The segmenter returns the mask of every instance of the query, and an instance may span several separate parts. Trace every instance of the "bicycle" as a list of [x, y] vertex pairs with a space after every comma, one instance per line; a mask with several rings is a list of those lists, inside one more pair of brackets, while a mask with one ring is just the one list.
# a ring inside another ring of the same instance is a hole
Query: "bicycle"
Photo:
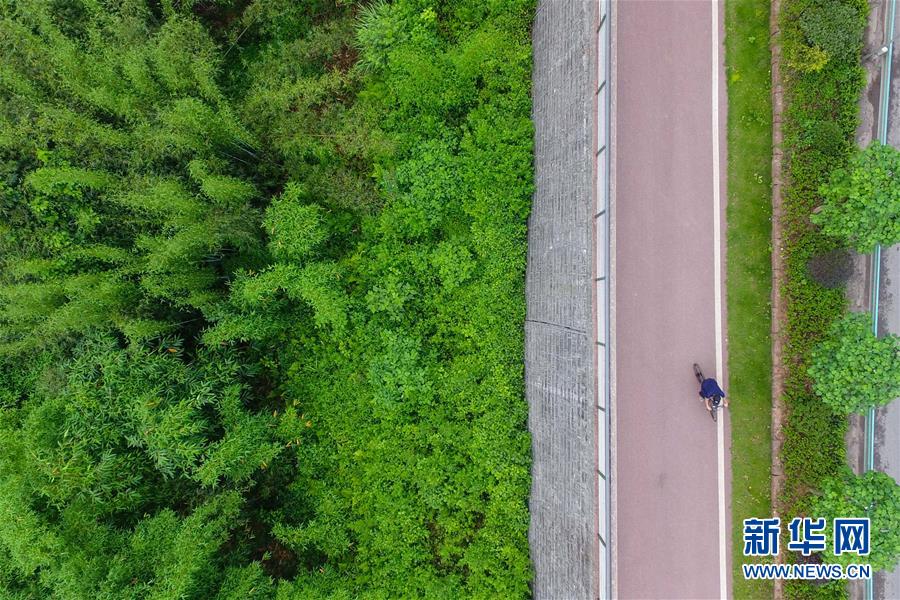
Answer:
[[[709, 401], [709, 411], [712, 419], [715, 423], [717, 420], [717, 410], [721, 404], [722, 399], [719, 395], [714, 395], [710, 398], [703, 398]], [[705, 378], [698, 364], [694, 362], [693, 367], [695, 375], [701, 388]]]

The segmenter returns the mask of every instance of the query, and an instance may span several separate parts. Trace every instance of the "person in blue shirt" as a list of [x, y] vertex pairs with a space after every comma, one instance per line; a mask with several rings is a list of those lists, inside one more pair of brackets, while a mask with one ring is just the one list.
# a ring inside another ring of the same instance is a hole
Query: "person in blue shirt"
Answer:
[[711, 411], [713, 405], [718, 406], [720, 402], [724, 401], [724, 407], [728, 407], [728, 401], [725, 393], [720, 387], [716, 380], [712, 378], [705, 378], [701, 384], [701, 388], [699, 393], [701, 401], [703, 401], [708, 411]]

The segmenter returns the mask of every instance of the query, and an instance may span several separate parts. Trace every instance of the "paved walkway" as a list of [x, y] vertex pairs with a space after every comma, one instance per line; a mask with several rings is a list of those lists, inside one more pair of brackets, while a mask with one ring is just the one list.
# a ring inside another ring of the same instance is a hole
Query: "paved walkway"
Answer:
[[[716, 225], [715, 193], [720, 193], [719, 217], [724, 222], [725, 83], [722, 73], [723, 47], [714, 47], [714, 35], [722, 40], [722, 6], [705, 1], [619, 2], [616, 36], [617, 49], [616, 182], [616, 312], [617, 566], [618, 597], [625, 598], [717, 598], [728, 594], [730, 542], [730, 441], [726, 410], [723, 427], [716, 427], [700, 404], [691, 364], [697, 361], [711, 377], [724, 362], [724, 340], [716, 325], [725, 321], [720, 304], [717, 310], [717, 282], [714, 236]], [[720, 156], [714, 156], [714, 116], [717, 109]], [[713, 96], [714, 72], [719, 78], [718, 96]], [[724, 236], [717, 250], [724, 254]]]

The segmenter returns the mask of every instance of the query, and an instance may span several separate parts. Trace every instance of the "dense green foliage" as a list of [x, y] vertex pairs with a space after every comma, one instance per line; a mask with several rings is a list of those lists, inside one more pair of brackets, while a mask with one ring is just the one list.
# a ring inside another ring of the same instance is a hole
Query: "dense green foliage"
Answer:
[[529, 594], [528, 518], [529, 444], [522, 384], [525, 230], [531, 195], [530, 0], [437, 2], [420, 0], [365, 4], [278, 0], [191, 2], [17, 1], [0, 3], [0, 415], [0, 587], [10, 598], [272, 598], [523, 597]]
[[846, 4], [836, 0], [824, 0], [826, 1], [813, 3], [802, 12], [799, 22], [800, 29], [803, 33], [807, 44], [823, 51], [828, 58], [843, 59], [859, 51], [862, 46], [862, 39], [857, 35], [859, 19], [858, 7]]
[[875, 142], [866, 149], [855, 153], [847, 168], [837, 168], [832, 172], [830, 182], [822, 186], [821, 191], [824, 201], [821, 211], [811, 217], [813, 222], [822, 226], [826, 234], [837, 238], [860, 252], [871, 252], [877, 244], [890, 245], [900, 241], [900, 150]]
[[870, 408], [883, 405], [900, 396], [900, 337], [892, 334], [876, 337], [872, 330], [872, 316], [867, 313], [849, 313], [833, 323], [828, 336], [813, 349], [808, 374], [814, 380], [813, 389], [836, 414], [862, 413]]
[[725, 15], [726, 70], [728, 85], [728, 161], [727, 244], [727, 269], [728, 387], [734, 400], [729, 407], [731, 435], [732, 594], [734, 598], [763, 598], [772, 596], [772, 582], [745, 579], [742, 572], [743, 556], [743, 520], [771, 514], [771, 418], [772, 400], [771, 291], [771, 181], [772, 147], [771, 61], [769, 27], [770, 6], [768, 0], [727, 0]]
[[800, 0], [786, 5], [783, 15], [790, 14], [791, 26], [782, 29], [783, 53], [789, 67], [803, 73], [810, 73], [822, 70], [829, 62], [856, 61], [864, 44], [860, 32], [865, 25], [865, 14], [860, 12], [859, 2], [854, 1], [848, 2], [844, 0]]
[[[826, 538], [829, 549], [821, 555], [824, 561], [843, 564], [870, 564], [876, 570], [892, 570], [900, 557], [900, 486], [887, 474], [871, 470], [858, 477], [848, 470], [839, 476], [827, 480], [822, 487], [822, 493], [812, 500], [812, 513], [818, 518], [826, 518]], [[833, 519], [845, 517], [870, 518], [870, 551], [869, 555], [843, 554], [835, 556], [833, 552]]]
[[237, 165], [252, 157], [257, 141], [239, 122], [213, 76], [220, 67], [213, 44], [197, 21], [174, 15], [155, 30], [137, 27], [152, 17], [133, 6], [92, 19], [66, 21], [66, 27], [78, 29], [66, 36], [55, 21], [62, 17], [39, 4], [16, 3], [16, 19], [5, 18], [1, 32], [4, 45], [4, 119], [0, 127], [4, 153], [4, 261], [0, 345], [5, 354], [41, 349], [110, 325], [136, 343], [172, 331], [171, 324], [211, 313], [224, 294], [223, 276], [241, 264], [260, 259], [258, 190]]
[[[820, 188], [836, 165], [845, 164], [852, 155], [858, 118], [858, 100], [865, 82], [859, 54], [869, 5], [863, 0], [842, 0], [839, 4], [852, 10], [853, 17], [845, 25], [851, 28], [853, 43], [844, 56], [828, 58], [820, 69], [807, 69], [790, 61], [809, 46], [800, 23], [805, 12], [827, 6], [820, 0], [783, 0], [779, 17], [781, 36], [779, 41], [789, 65], [783, 72], [785, 103], [783, 116], [784, 156], [783, 217], [784, 246], [781, 251], [785, 267], [785, 282], [780, 291], [785, 301], [787, 320], [782, 329], [784, 337], [785, 392], [783, 398], [786, 410], [781, 454], [784, 476], [779, 512], [784, 520], [805, 515], [810, 493], [820, 489], [825, 480], [841, 472], [845, 464], [844, 435], [847, 425], [845, 416], [836, 414], [813, 393], [807, 372], [812, 350], [845, 308], [843, 289], [825, 289], [810, 277], [807, 267], [810, 259], [834, 249], [836, 241], [825, 236], [809, 221], [812, 210], [821, 203]], [[788, 598], [842, 597], [846, 591], [840, 581], [824, 587], [798, 581], [785, 582], [785, 593]]]

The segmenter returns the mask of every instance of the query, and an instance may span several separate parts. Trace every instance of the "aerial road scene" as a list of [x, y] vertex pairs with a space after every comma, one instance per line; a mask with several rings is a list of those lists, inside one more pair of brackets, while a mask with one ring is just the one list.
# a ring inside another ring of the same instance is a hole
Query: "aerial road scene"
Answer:
[[14, 600], [395, 600], [416, 599], [555, 600], [900, 600], [900, 12], [893, 0], [0, 0], [0, 598]]

